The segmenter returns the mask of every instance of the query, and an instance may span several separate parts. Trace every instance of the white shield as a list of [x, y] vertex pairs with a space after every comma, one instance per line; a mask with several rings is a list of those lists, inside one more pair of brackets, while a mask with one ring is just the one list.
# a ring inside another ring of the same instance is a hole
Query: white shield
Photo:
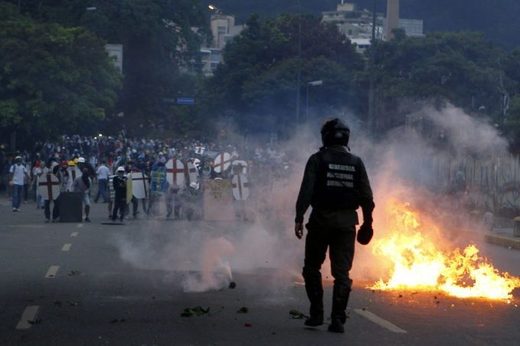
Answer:
[[132, 192], [134, 197], [138, 199], [148, 199], [149, 195], [150, 188], [148, 178], [146, 175], [141, 172], [132, 172], [128, 175], [128, 179], [132, 179]]
[[196, 146], [194, 152], [195, 150], [195, 153], [199, 155], [203, 155], [206, 149], [205, 147], [201, 146]]
[[109, 193], [109, 197], [111, 201], [114, 201], [115, 197], [115, 191], [113, 185], [113, 180], [115, 176], [116, 175], [111, 175], [110, 177], [109, 175], [108, 187]]
[[228, 152], [225, 152], [218, 154], [213, 163], [213, 170], [217, 173], [221, 173], [227, 170], [231, 165], [231, 156]]
[[67, 170], [67, 189], [68, 191], [72, 191], [72, 189], [73, 183], [75, 179], [82, 176], [82, 173], [77, 166], [72, 166], [74, 167], [68, 167]]
[[53, 174], [49, 173], [45, 175], [41, 175], [38, 179], [38, 191], [44, 200], [56, 200], [60, 194], [60, 183], [58, 178]]
[[186, 165], [189, 179], [189, 183], [192, 187], [197, 185], [198, 183], [198, 170], [192, 161], [188, 161]]
[[232, 177], [232, 190], [235, 200], [247, 200], [249, 196], [249, 185], [248, 180], [246, 176], [242, 174], [237, 174]]
[[233, 172], [238, 173], [244, 174], [244, 175], [248, 173], [247, 171], [248, 165], [246, 161], [242, 160], [235, 160], [233, 161], [232, 162]]
[[181, 160], [171, 159], [166, 163], [166, 170], [167, 174], [166, 175], [168, 183], [172, 188], [176, 186], [180, 188], [184, 188], [186, 181], [186, 170], [184, 165]]

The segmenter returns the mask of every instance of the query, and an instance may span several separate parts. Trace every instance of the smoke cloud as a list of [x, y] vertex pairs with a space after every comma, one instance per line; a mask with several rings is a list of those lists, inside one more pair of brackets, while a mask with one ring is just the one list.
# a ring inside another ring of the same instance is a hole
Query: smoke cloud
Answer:
[[[319, 123], [299, 128], [293, 137], [279, 146], [286, 153], [279, 164], [288, 166], [279, 176], [273, 177], [270, 172], [261, 172], [272, 177], [268, 184], [252, 190], [251, 199], [245, 206], [250, 216], [249, 222], [177, 222], [172, 224], [159, 221], [147, 221], [147, 226], [138, 235], [119, 237], [115, 241], [123, 260], [139, 268], [169, 271], [181, 271], [187, 273], [180, 284], [185, 291], [197, 292], [227, 287], [236, 272], [255, 272], [268, 268], [279, 276], [271, 289], [279, 289], [281, 285], [292, 286], [295, 280], [301, 280], [301, 268], [303, 264], [303, 240], [298, 241], [294, 235], [294, 207], [307, 158], [320, 148]], [[351, 127], [351, 151], [364, 160], [373, 188], [376, 204], [374, 223], [377, 238], [385, 235], [385, 203], [390, 197], [415, 204], [445, 226], [444, 232], [457, 233], [453, 228], [468, 227], [473, 231], [480, 226], [468, 217], [463, 221], [458, 208], [458, 215], [452, 215], [457, 198], [448, 197], [458, 170], [464, 170], [463, 160], [469, 157], [473, 160], [485, 160], [491, 156], [507, 156], [507, 144], [494, 127], [482, 120], [477, 119], [452, 106], [440, 110], [426, 106], [407, 117], [407, 125], [393, 130], [384, 138], [378, 138], [363, 131], [355, 117], [342, 117]], [[365, 247], [358, 245], [352, 275], [355, 280], [370, 281], [380, 278], [386, 269], [382, 259], [377, 259], [371, 254], [370, 245]], [[241, 138], [240, 142], [255, 146], [254, 140]], [[329, 266], [325, 262], [323, 277], [329, 276]], [[446, 238], [446, 234], [433, 235]], [[258, 143], [265, 147], [265, 140]]]

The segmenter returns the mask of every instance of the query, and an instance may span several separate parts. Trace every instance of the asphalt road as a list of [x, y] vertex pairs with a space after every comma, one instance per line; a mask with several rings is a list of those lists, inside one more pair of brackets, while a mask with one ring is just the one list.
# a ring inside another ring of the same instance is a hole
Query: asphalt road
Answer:
[[[276, 265], [265, 263], [233, 270], [234, 290], [227, 287], [225, 263], [218, 264], [221, 272], [214, 280], [215, 288], [204, 290], [204, 259], [197, 262], [198, 254], [204, 252], [203, 235], [211, 232], [215, 237], [239, 231], [246, 226], [239, 224], [217, 225], [205, 222], [188, 223], [179, 221], [149, 220], [128, 221], [124, 226], [103, 225], [106, 220], [105, 205], [94, 205], [90, 224], [44, 224], [41, 211], [32, 204], [23, 205], [20, 213], [11, 212], [8, 201], [2, 196], [0, 206], [0, 345], [326, 345], [520, 345], [520, 293], [509, 303], [478, 300], [463, 300], [432, 293], [396, 292], [374, 292], [364, 288], [366, 283], [356, 282], [351, 298], [345, 334], [328, 333], [325, 326], [313, 329], [304, 328], [302, 319], [291, 318], [290, 310], [306, 312], [307, 304], [304, 289], [298, 278]], [[489, 245], [485, 252], [496, 264], [516, 275], [520, 275], [520, 252]], [[185, 308], [201, 307], [200, 315], [181, 316]], [[226, 254], [226, 244], [219, 244], [217, 252]], [[247, 252], [263, 251], [260, 241], [255, 251], [254, 244]], [[330, 302], [330, 284], [326, 289], [325, 301]], [[189, 245], [182, 244], [189, 238]]]

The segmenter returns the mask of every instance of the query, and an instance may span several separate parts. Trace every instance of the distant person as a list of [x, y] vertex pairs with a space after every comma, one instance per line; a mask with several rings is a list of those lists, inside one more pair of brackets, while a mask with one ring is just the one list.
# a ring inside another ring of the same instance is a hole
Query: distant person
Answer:
[[331, 265], [331, 273], [334, 278], [332, 302], [331, 323], [327, 329], [332, 332], [343, 333], [346, 319], [346, 311], [352, 284], [349, 274], [353, 261], [355, 247], [357, 216], [356, 209], [361, 205], [364, 222], [359, 230], [357, 238], [361, 244], [368, 244], [372, 237], [372, 212], [374, 208], [373, 196], [368, 177], [362, 160], [349, 152], [348, 145], [350, 129], [338, 118], [325, 122], [321, 130], [323, 147], [308, 159], [296, 205], [295, 234], [298, 239], [302, 239], [304, 215], [309, 206], [313, 208], [306, 227], [308, 231], [305, 244], [305, 257], [303, 270], [306, 292], [310, 302], [310, 317], [305, 322], [306, 326], [318, 326], [323, 324], [324, 317], [322, 280], [320, 271], [328, 248]]
[[83, 167], [82, 171], [82, 175], [76, 178], [73, 183], [73, 192], [82, 192], [82, 196], [85, 216], [84, 222], [92, 222], [89, 218], [90, 206], [90, 196], [89, 194], [91, 185], [91, 181], [89, 177], [88, 172], [89, 172], [88, 167]]
[[9, 171], [10, 175], [10, 184], [12, 187], [12, 211], [16, 212], [20, 211], [20, 206], [23, 195], [24, 187], [25, 183], [29, 178], [28, 172], [25, 166], [22, 162], [21, 156], [16, 156], [14, 164], [11, 166]]
[[127, 204], [127, 179], [125, 175], [125, 169], [122, 165], [116, 169], [116, 175], [113, 179], [113, 186], [115, 194], [114, 201], [114, 208], [112, 214], [112, 221], [116, 221], [119, 212], [119, 219], [121, 222], [123, 221]]
[[[57, 222], [59, 215], [59, 201], [55, 198], [51, 199], [42, 197], [44, 204], [44, 214], [46, 223], [50, 222], [51, 213], [50, 210], [50, 204], [53, 203], [52, 218], [52, 222]], [[40, 175], [40, 180], [45, 182], [47, 178], [47, 174], [54, 174], [53, 160], [49, 159], [46, 163], [46, 165], [43, 169]]]
[[107, 203], [108, 202], [108, 198], [107, 194], [108, 190], [108, 181], [110, 173], [110, 169], [106, 166], [106, 162], [104, 159], [98, 168], [97, 167], [96, 173], [98, 184], [98, 191], [96, 196], [94, 200], [96, 204], [101, 196], [102, 199], [103, 197], [103, 203]]

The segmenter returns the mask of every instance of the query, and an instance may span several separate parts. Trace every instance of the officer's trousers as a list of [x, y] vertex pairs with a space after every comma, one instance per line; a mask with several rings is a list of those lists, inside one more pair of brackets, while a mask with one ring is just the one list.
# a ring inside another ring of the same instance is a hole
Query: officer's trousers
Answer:
[[340, 319], [344, 324], [346, 317], [345, 312], [352, 284], [352, 281], [349, 276], [349, 272], [352, 267], [355, 249], [355, 226], [344, 227], [340, 229], [313, 226], [307, 225], [308, 232], [305, 245], [305, 258], [303, 271], [303, 275], [305, 282], [306, 291], [311, 304], [310, 311], [310, 315], [323, 314], [323, 290], [321, 272], [321, 267], [326, 257], [327, 248], [329, 250], [329, 254], [331, 266], [331, 273], [334, 279], [333, 297], [331, 318], [335, 318]]

